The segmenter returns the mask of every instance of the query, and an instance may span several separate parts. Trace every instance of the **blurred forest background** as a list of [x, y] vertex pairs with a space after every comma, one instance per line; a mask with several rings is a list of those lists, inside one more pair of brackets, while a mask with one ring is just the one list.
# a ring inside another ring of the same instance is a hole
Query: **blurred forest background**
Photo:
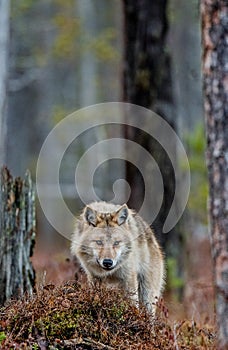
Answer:
[[[126, 101], [145, 106], [164, 116], [176, 130], [186, 148], [191, 168], [191, 192], [185, 213], [177, 228], [163, 239], [170, 243], [162, 242], [166, 249], [168, 274], [166, 295], [169, 301], [168, 306], [175, 315], [186, 315], [200, 320], [213, 322], [213, 292], [212, 273], [206, 207], [208, 189], [205, 159], [205, 146], [201, 67], [201, 33], [199, 0], [182, 1], [178, 0], [160, 1], [152, 24], [156, 29], [163, 24], [162, 37], [157, 39], [161, 46], [159, 50], [164, 55], [163, 66], [154, 65], [152, 73], [156, 78], [155, 71], [169, 69], [163, 82], [162, 93], [158, 92], [152, 101], [146, 101], [135, 91], [130, 91], [131, 77], [128, 67], [131, 43], [128, 34], [134, 21], [134, 6], [132, 1], [83, 0], [42, 0], [38, 1], [26, 0], [12, 0], [10, 14], [10, 33], [8, 67], [6, 134], [4, 162], [15, 176], [24, 176], [26, 169], [30, 170], [35, 181], [36, 164], [40, 149], [49, 132], [64, 117], [77, 109], [101, 102]], [[59, 283], [74, 278], [75, 266], [69, 251], [69, 242], [52, 229], [37, 203], [37, 239], [33, 260], [38, 283], [48, 282]], [[64, 198], [74, 213], [78, 213], [82, 206], [79, 198], [75, 197], [74, 182], [75, 165], [80, 156], [91, 144], [100, 140], [100, 130], [95, 131], [80, 139], [80, 145], [72, 145], [64, 158], [60, 173], [61, 186]], [[110, 162], [99, 169], [95, 182], [100, 197], [106, 200], [110, 200], [112, 184], [115, 179], [125, 174], [137, 194], [137, 180], [132, 180], [131, 171], [122, 163], [114, 164]], [[146, 70], [139, 66], [138, 76], [146, 85]], [[51, 158], [55, 149], [49, 151]], [[155, 61], [159, 64], [159, 54]], [[134, 197], [131, 204], [134, 208]], [[135, 195], [135, 202], [139, 199]]]

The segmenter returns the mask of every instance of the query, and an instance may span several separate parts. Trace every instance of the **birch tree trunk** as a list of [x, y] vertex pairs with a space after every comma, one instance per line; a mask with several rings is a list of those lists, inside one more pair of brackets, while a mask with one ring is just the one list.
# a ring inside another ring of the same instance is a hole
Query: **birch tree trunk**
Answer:
[[30, 259], [32, 255], [35, 239], [35, 193], [29, 172], [26, 173], [24, 181], [19, 178], [13, 179], [7, 168], [2, 168], [0, 181], [1, 185], [0, 192], [1, 192], [0, 215], [0, 304], [2, 304], [11, 297], [20, 297], [27, 291], [30, 295], [33, 290], [35, 282], [35, 274]]
[[9, 40], [9, 16], [10, 0], [0, 0], [0, 68], [1, 66], [0, 73], [0, 166], [3, 165], [5, 154], [5, 143], [6, 123], [5, 119], [6, 113], [6, 91], [7, 69], [8, 48]]
[[202, 20], [203, 54], [203, 75], [205, 100], [204, 104], [206, 120], [207, 138], [207, 161], [209, 180], [209, 212], [210, 224], [211, 244], [214, 266], [214, 272], [216, 299], [216, 309], [218, 330], [219, 334], [218, 339], [218, 349], [228, 349], [228, 74], [228, 9], [228, 5], [226, 0], [202, 0], [201, 6]]

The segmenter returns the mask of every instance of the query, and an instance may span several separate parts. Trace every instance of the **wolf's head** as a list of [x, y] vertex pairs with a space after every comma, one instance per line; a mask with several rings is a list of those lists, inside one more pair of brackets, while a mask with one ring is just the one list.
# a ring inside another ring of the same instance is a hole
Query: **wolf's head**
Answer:
[[111, 273], [125, 262], [128, 254], [131, 250], [132, 239], [133, 239], [130, 228], [130, 221], [134, 212], [128, 208], [126, 204], [118, 206], [101, 202], [102, 203], [93, 203], [85, 208], [81, 216], [81, 220], [78, 224], [78, 235], [79, 243], [77, 251], [79, 257], [87, 267], [88, 269], [92, 269], [95, 274], [102, 275]]
[[[126, 204], [122, 205], [124, 206], [117, 207], [115, 211], [107, 211], [107, 205], [106, 207], [106, 211], [104, 212], [99, 211], [102, 207], [100, 209], [98, 205], [91, 206], [86, 206], [84, 210], [84, 218], [88, 224], [93, 226], [94, 227], [102, 228], [111, 227], [115, 227], [120, 226], [126, 223], [129, 217], [129, 210]], [[112, 205], [110, 205], [110, 209], [115, 207]], [[94, 209], [94, 207], [96, 208], [98, 209]]]

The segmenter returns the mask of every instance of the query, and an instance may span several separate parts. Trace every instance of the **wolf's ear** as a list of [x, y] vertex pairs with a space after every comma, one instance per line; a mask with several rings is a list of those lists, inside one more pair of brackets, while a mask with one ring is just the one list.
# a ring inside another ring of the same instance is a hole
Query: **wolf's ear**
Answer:
[[96, 226], [97, 222], [97, 212], [91, 208], [87, 206], [86, 207], [84, 211], [84, 217], [86, 221], [90, 224], [94, 226]]
[[121, 225], [125, 223], [129, 215], [129, 211], [127, 205], [125, 204], [116, 212], [116, 216], [115, 214], [117, 221], [118, 225]]

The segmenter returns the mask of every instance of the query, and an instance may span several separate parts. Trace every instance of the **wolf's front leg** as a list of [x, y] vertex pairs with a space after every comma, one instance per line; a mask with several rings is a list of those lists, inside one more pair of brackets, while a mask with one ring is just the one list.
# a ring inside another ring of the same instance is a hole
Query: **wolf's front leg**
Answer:
[[156, 303], [158, 299], [159, 295], [159, 290], [156, 291], [153, 287], [150, 282], [145, 279], [145, 276], [141, 277], [140, 279], [139, 277], [139, 301], [145, 306], [147, 310], [151, 315], [153, 317], [155, 316], [156, 308]]
[[137, 308], [139, 305], [139, 300], [138, 289], [138, 285], [137, 274], [135, 273], [131, 273], [130, 276], [129, 274], [125, 280], [125, 287], [129, 292], [129, 296], [130, 298], [136, 306]]

